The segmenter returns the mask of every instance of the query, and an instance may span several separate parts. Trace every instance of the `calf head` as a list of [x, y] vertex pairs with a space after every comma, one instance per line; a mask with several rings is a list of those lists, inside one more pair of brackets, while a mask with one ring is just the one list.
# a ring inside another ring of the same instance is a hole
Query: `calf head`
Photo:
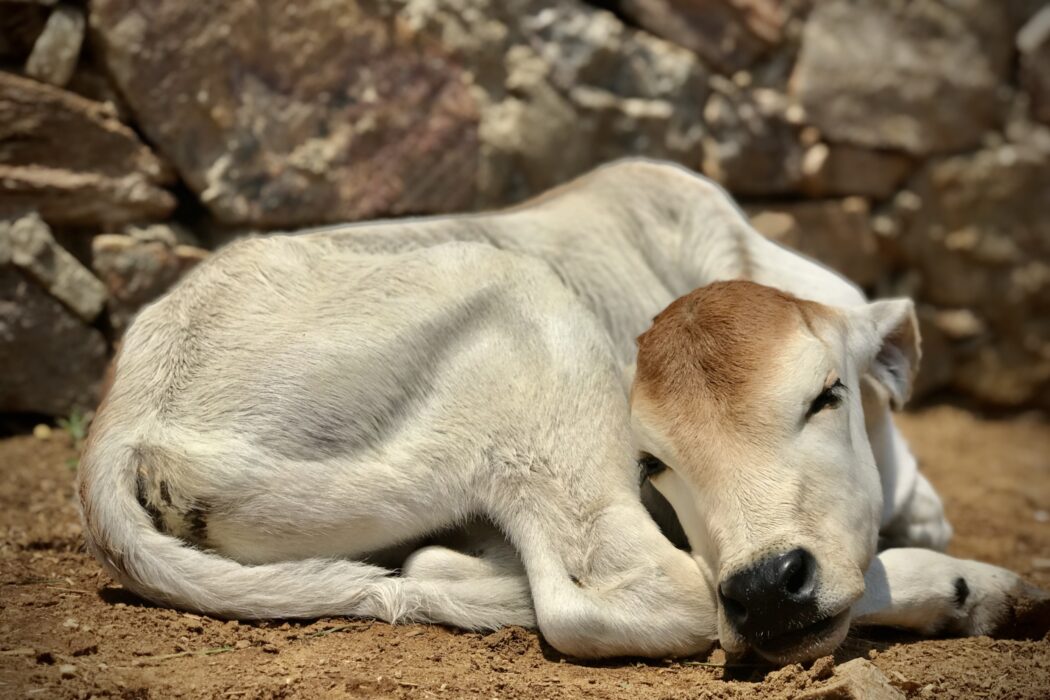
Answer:
[[818, 657], [836, 647], [848, 632], [850, 606], [864, 593], [863, 575], [876, 552], [883, 495], [862, 412], [862, 384], [888, 394], [897, 406], [906, 399], [919, 358], [918, 333], [910, 300], [881, 301], [854, 308], [837, 308], [806, 301], [752, 282], [732, 281], [705, 286], [673, 302], [638, 340], [637, 368], [630, 400], [635, 433], [654, 486], [672, 504], [695, 554], [717, 580], [720, 641], [729, 652], [749, 647], [777, 663]]

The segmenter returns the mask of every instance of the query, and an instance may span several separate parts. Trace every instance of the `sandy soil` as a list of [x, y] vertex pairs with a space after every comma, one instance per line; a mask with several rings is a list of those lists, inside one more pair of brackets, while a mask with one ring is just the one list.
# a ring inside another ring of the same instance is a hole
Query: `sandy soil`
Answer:
[[[690, 661], [624, 661], [586, 665], [561, 657], [530, 631], [512, 628], [486, 635], [422, 626], [393, 627], [379, 623], [334, 618], [308, 623], [240, 624], [151, 607], [120, 589], [83, 551], [71, 491], [74, 451], [64, 433], [45, 440], [18, 436], [0, 441], [0, 534], [0, 697], [250, 698], [319, 697], [492, 697], [521, 698], [572, 697], [603, 698], [789, 697], [826, 685], [827, 668], [726, 666], [722, 653]], [[1035, 416], [982, 420], [956, 407], [935, 407], [902, 417], [901, 424], [943, 496], [957, 533], [951, 552], [1012, 567], [1043, 588], [1050, 588], [1050, 424]], [[909, 697], [1050, 698], [1050, 636], [1037, 641], [992, 640], [988, 638], [920, 640], [886, 630], [850, 637], [834, 659], [839, 663], [856, 658], [869, 658]]]

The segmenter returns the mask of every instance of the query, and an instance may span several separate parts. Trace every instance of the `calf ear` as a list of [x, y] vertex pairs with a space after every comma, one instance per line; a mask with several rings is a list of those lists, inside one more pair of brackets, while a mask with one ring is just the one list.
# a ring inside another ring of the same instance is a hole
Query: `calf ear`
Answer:
[[857, 352], [860, 371], [869, 375], [885, 388], [889, 395], [893, 409], [898, 409], [908, 400], [921, 357], [921, 343], [913, 302], [908, 299], [893, 299], [870, 303], [854, 312], [852, 344]]

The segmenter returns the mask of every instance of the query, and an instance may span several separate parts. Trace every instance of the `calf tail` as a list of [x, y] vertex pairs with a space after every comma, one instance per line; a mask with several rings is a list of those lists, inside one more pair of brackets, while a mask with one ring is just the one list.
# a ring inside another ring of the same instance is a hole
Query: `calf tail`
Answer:
[[437, 622], [470, 629], [494, 629], [515, 620], [507, 615], [528, 592], [511, 588], [525, 584], [503, 581], [495, 586], [468, 581], [431, 581], [402, 577], [387, 569], [353, 561], [333, 559], [311, 559], [248, 566], [217, 554], [203, 551], [159, 530], [136, 496], [140, 453], [131, 446], [106, 446], [103, 441], [93, 441], [81, 464], [78, 490], [87, 546], [109, 572], [129, 590], [159, 604], [223, 617], [247, 619], [280, 618], [313, 618], [325, 616], [361, 616], [392, 622]]

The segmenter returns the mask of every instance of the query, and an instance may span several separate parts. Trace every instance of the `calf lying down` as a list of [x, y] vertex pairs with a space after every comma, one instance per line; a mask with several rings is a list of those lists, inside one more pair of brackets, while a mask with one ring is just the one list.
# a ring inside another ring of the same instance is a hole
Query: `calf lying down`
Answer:
[[[893, 625], [926, 633], [991, 633], [1010, 616], [1014, 598], [1039, 594], [1009, 571], [940, 554], [951, 534], [939, 501], [890, 419], [889, 408], [905, 402], [920, 355], [913, 305], [904, 299], [869, 303], [843, 278], [758, 236], [723, 191], [695, 174], [664, 164], [632, 160], [608, 166], [522, 206], [491, 214], [354, 225], [238, 242], [224, 249], [141, 315], [126, 336], [109, 396], [100, 410], [80, 472], [79, 493], [89, 546], [108, 571], [134, 592], [161, 604], [237, 618], [298, 618], [345, 615], [490, 629], [511, 624], [536, 626], [555, 648], [577, 657], [692, 655], [719, 641], [730, 653], [752, 648], [776, 663], [817, 657], [839, 645], [851, 624]], [[680, 547], [664, 535], [643, 503], [644, 494], [658, 517], [669, 502]]]

